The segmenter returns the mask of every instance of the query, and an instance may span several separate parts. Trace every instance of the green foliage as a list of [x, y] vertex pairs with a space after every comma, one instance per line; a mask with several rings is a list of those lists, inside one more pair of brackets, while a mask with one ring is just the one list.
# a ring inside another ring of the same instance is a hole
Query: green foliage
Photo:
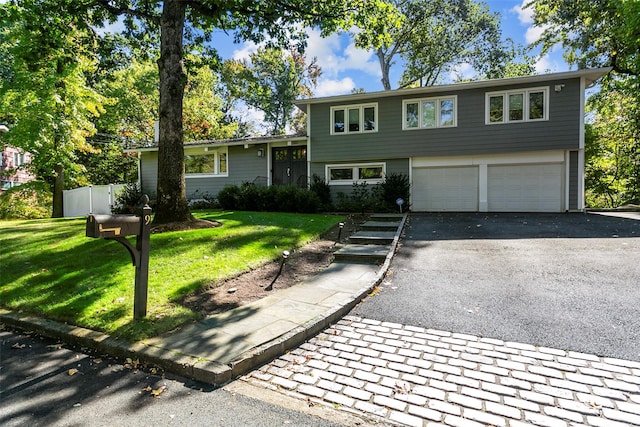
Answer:
[[336, 195], [336, 207], [339, 211], [346, 212], [395, 212], [399, 210], [396, 200], [401, 197], [404, 201], [403, 210], [409, 210], [410, 185], [408, 176], [403, 174], [393, 173], [389, 173], [385, 178], [383, 182], [376, 184], [371, 188], [365, 183], [353, 183], [351, 192], [347, 194], [340, 192]]
[[[114, 203], [111, 209], [112, 213], [117, 214], [132, 214], [136, 213], [138, 208], [140, 205], [143, 194], [137, 183], [129, 183], [116, 195]], [[150, 201], [150, 206], [153, 207], [153, 205]], [[148, 194], [149, 197], [154, 196]]]
[[486, 4], [472, 0], [436, 0], [432, 1], [412, 0], [393, 0], [392, 3], [401, 15], [400, 27], [395, 20], [386, 21], [388, 27], [374, 27], [372, 31], [385, 31], [391, 41], [377, 47], [370, 44], [371, 31], [359, 31], [356, 36], [356, 43], [359, 47], [375, 49], [381, 66], [383, 87], [386, 91], [391, 89], [389, 78], [390, 68], [395, 62], [396, 54], [403, 58], [405, 67], [400, 84], [401, 88], [415, 85], [426, 86], [434, 85], [444, 73], [452, 70], [460, 64], [469, 63], [480, 73], [486, 75], [495, 73], [494, 69], [500, 67], [505, 63], [498, 16], [490, 13]]
[[85, 219], [75, 219], [15, 221], [0, 221], [0, 263], [2, 270], [0, 277], [0, 306], [108, 333], [117, 337], [134, 340], [155, 336], [200, 317], [181, 303], [184, 297], [198, 290], [219, 284], [225, 280], [259, 267], [281, 255], [283, 249], [292, 250], [311, 241], [343, 218], [335, 216], [276, 213], [200, 211], [196, 214], [200, 218], [221, 223], [221, 227], [151, 234], [148, 312], [146, 319], [133, 321], [134, 270], [128, 252], [116, 242], [85, 237]]
[[332, 210], [333, 206], [332, 204], [331, 189], [328, 183], [322, 178], [316, 174], [313, 174], [311, 181], [309, 190], [317, 195], [320, 205], [320, 210], [326, 212]]
[[376, 186], [379, 190], [379, 211], [392, 211], [394, 212], [399, 210], [398, 206], [396, 202], [398, 198], [402, 198], [404, 202], [402, 209], [407, 211], [409, 209], [410, 191], [410, 185], [409, 178], [406, 174], [392, 173], [386, 175], [384, 181]]
[[91, 150], [85, 139], [96, 131], [91, 119], [102, 113], [105, 98], [88, 85], [87, 76], [96, 69], [96, 60], [93, 50], [92, 31], [65, 10], [64, 3], [45, 1], [24, 0], [15, 4], [11, 3], [0, 4], [0, 17], [2, 21], [0, 36], [0, 51], [4, 57], [0, 61], [10, 64], [4, 71], [7, 78], [0, 79], [0, 120], [10, 126], [11, 131], [2, 137], [4, 141], [31, 154], [32, 158], [29, 168], [39, 178], [53, 185], [53, 216], [62, 216], [62, 192], [66, 180], [67, 185], [84, 184], [83, 169], [77, 162], [77, 153]]
[[34, 219], [45, 218], [49, 216], [51, 211], [52, 195], [48, 185], [41, 181], [32, 181], [25, 184], [11, 188], [0, 194], [0, 219]]
[[560, 42], [565, 49], [565, 57], [570, 64], [576, 64], [579, 68], [608, 66], [612, 66], [614, 71], [623, 74], [638, 76], [640, 72], [640, 2], [636, 0], [601, 0], [579, 1], [536, 0], [531, 2], [534, 12], [534, 22], [545, 29], [538, 43], [543, 46], [543, 53], [552, 49]]
[[321, 72], [315, 58], [310, 63], [306, 65], [306, 57], [295, 50], [284, 52], [280, 49], [271, 47], [257, 49], [248, 59], [238, 60], [230, 60], [225, 63], [223, 69], [224, 80], [233, 95], [245, 101], [247, 105], [263, 111], [265, 115], [265, 122], [270, 125], [269, 133], [273, 135], [284, 134], [288, 126], [293, 123], [295, 110], [294, 101], [298, 98], [311, 96]]
[[585, 139], [585, 180], [587, 205], [591, 207], [604, 207], [613, 208], [633, 202], [637, 203], [640, 198], [640, 76], [615, 77], [611, 76], [603, 81], [600, 92], [589, 99], [587, 105], [593, 119], [592, 123], [586, 126]]
[[320, 207], [320, 201], [317, 195], [313, 192], [293, 186], [279, 186], [261, 187], [251, 183], [244, 183], [240, 186], [227, 186], [220, 191], [217, 196], [220, 206], [225, 210], [286, 212], [303, 213], [311, 213], [318, 212]]

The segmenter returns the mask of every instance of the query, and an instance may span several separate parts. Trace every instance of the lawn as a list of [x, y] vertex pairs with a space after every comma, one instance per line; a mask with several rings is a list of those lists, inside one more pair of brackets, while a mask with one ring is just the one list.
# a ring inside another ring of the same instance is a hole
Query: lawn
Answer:
[[277, 258], [285, 250], [291, 250], [312, 240], [344, 218], [337, 216], [255, 212], [198, 211], [193, 213], [198, 218], [221, 222], [222, 227], [152, 234], [149, 271], [149, 286], [147, 318], [133, 321], [134, 268], [127, 250], [116, 242], [85, 237], [85, 218], [67, 219], [0, 221], [0, 306], [12, 310], [18, 310], [108, 333], [125, 339], [136, 340], [160, 334], [188, 321], [198, 318], [198, 314], [179, 304], [183, 296], [219, 280], [235, 276]]

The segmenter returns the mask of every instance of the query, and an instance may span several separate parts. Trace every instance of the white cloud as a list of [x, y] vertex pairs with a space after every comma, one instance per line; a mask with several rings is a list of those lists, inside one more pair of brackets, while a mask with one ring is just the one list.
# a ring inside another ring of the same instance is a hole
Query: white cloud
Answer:
[[334, 34], [325, 38], [321, 37], [319, 31], [311, 29], [308, 32], [309, 38], [306, 53], [309, 60], [314, 57], [316, 57], [324, 75], [334, 78], [340, 73], [347, 71], [359, 71], [378, 76], [380, 74], [379, 67], [371, 51], [357, 48], [351, 38], [346, 34]]
[[315, 90], [315, 97], [321, 97], [345, 94], [349, 93], [356, 87], [354, 81], [350, 77], [346, 77], [339, 80], [325, 79], [321, 79], [321, 80]]
[[449, 81], [455, 81], [459, 79], [465, 80], [468, 79], [472, 79], [476, 74], [476, 72], [472, 65], [468, 63], [462, 63], [454, 67], [449, 74]]
[[534, 10], [530, 7], [525, 7], [529, 2], [531, 0], [523, 0], [522, 4], [514, 6], [510, 11], [517, 14], [520, 24], [527, 27], [524, 38], [527, 44], [532, 44], [539, 40], [542, 34], [548, 27], [544, 25], [534, 25]]
[[259, 49], [259, 45], [252, 41], [247, 41], [242, 44], [242, 48], [234, 50], [232, 55], [232, 59], [236, 60], [240, 60], [249, 59], [249, 56], [254, 53]]
[[524, 25], [528, 25], [533, 24], [533, 9], [525, 7], [529, 0], [524, 0], [521, 5], [517, 5], [512, 8], [511, 12], [517, 13], [520, 23]]

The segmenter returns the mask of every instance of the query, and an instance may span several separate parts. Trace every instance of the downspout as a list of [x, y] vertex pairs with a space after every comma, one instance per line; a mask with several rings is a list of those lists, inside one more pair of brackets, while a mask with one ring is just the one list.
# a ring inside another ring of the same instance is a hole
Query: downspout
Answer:
[[577, 181], [578, 187], [578, 195], [577, 206], [578, 211], [584, 212], [585, 206], [585, 176], [584, 172], [585, 166], [585, 100], [586, 84], [585, 77], [580, 77], [580, 94], [579, 129], [579, 139], [578, 162], [578, 177]]

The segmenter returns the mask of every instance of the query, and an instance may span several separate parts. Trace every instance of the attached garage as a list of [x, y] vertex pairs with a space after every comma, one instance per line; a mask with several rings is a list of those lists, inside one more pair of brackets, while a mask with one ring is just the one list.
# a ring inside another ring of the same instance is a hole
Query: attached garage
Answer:
[[543, 153], [523, 153], [516, 155], [491, 155], [468, 157], [424, 157], [411, 159], [411, 207], [412, 211], [442, 212], [564, 212], [570, 205], [570, 184], [572, 177], [571, 167], [572, 158], [570, 152], [558, 151], [550, 151]]
[[563, 182], [564, 164], [559, 163], [555, 164], [488, 165], [488, 211], [493, 212], [557, 212], [562, 211], [563, 201]]
[[464, 167], [430, 167], [413, 169], [412, 210], [417, 211], [478, 211], [478, 166], [466, 166]]

